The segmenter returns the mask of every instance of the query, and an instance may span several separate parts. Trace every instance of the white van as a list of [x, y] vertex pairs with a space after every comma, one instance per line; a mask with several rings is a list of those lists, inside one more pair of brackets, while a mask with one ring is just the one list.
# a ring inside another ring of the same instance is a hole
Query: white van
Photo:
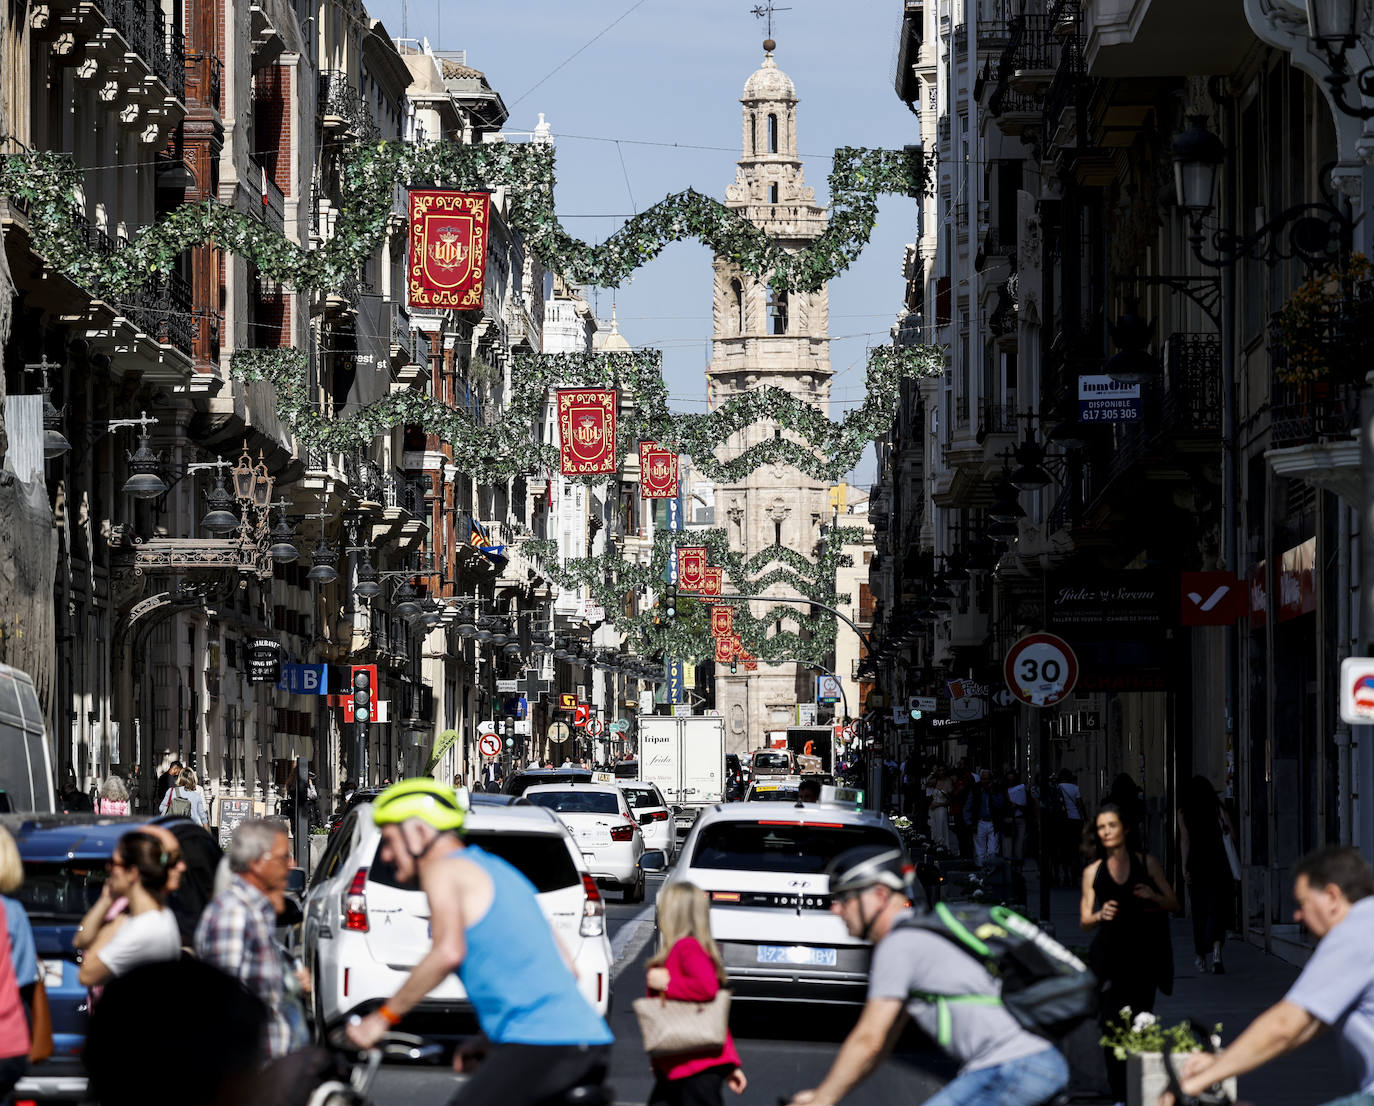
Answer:
[[51, 813], [55, 811], [55, 796], [51, 759], [45, 725], [33, 679], [21, 670], [0, 663], [0, 811]]

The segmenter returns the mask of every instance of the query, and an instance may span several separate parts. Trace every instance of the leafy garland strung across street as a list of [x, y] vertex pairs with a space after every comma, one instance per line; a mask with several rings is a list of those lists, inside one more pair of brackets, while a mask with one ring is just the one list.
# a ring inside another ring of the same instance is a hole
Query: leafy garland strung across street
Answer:
[[[706, 415], [670, 412], [659, 350], [517, 355], [513, 364], [511, 394], [501, 418], [493, 425], [479, 425], [468, 415], [419, 392], [397, 392], [346, 415], [326, 419], [308, 399], [305, 352], [294, 349], [238, 350], [231, 359], [231, 371], [242, 381], [266, 380], [276, 387], [280, 407], [304, 445], [337, 452], [364, 445], [395, 425], [414, 425], [452, 445], [457, 466], [484, 482], [559, 468], [557, 445], [535, 440], [548, 388], [563, 386], [616, 386], [636, 402], [622, 414], [617, 440], [617, 465], [640, 439], [654, 440], [690, 456], [699, 470], [718, 482], [739, 481], [762, 464], [788, 464], [819, 480], [836, 483], [854, 466], [866, 445], [892, 424], [902, 379], [942, 373], [946, 356], [939, 346], [871, 349], [863, 404], [833, 423], [819, 409], [775, 387], [733, 397]], [[768, 438], [723, 461], [713, 454], [735, 432], [763, 418], [803, 437], [804, 441]], [[604, 482], [604, 475], [572, 478], [587, 483]]]
[[[660, 590], [673, 542], [706, 546], [710, 563], [720, 565], [735, 594], [757, 594], [773, 584], [783, 584], [801, 594], [831, 605], [849, 598], [835, 593], [834, 581], [837, 568], [852, 565], [852, 558], [841, 550], [844, 545], [861, 543], [864, 534], [859, 528], [845, 527], [828, 532], [824, 551], [815, 563], [786, 547], [769, 547], [746, 559], [730, 550], [727, 533], [720, 529], [693, 531], [688, 540], [680, 533], [662, 531], [656, 534], [650, 563], [616, 562], [609, 575], [605, 558], [581, 558], [558, 564], [556, 542], [528, 540], [520, 548], [558, 585], [572, 589], [585, 587], [605, 610], [619, 610], [626, 590]], [[734, 626], [748, 655], [762, 661], [796, 660], [821, 664], [836, 635], [833, 615], [808, 615], [798, 605], [774, 604], [761, 615], [754, 616], [746, 604], [737, 605]], [[665, 620], [652, 608], [634, 617], [620, 616], [614, 620], [615, 629], [628, 637], [640, 655], [663, 654], [693, 660], [710, 655], [715, 651], [708, 627], [685, 619]], [[778, 620], [798, 625], [799, 631], [773, 632]], [[780, 560], [786, 564], [759, 575], [753, 575]], [[692, 597], [705, 605], [715, 601], [709, 597]]]
[[886, 193], [917, 195], [930, 188], [931, 168], [919, 152], [837, 148], [830, 177], [831, 205], [827, 229], [806, 247], [790, 253], [739, 213], [692, 189], [672, 195], [631, 219], [605, 241], [594, 246], [570, 236], [554, 214], [554, 148], [538, 143], [463, 145], [446, 141], [423, 145], [394, 141], [357, 143], [343, 152], [340, 171], [341, 208], [332, 238], [316, 249], [303, 248], [251, 215], [213, 200], [184, 204], [133, 235], [123, 249], [104, 253], [88, 241], [87, 228], [76, 207], [82, 173], [67, 155], [44, 151], [0, 157], [0, 191], [27, 208], [34, 249], [73, 281], [112, 294], [128, 293], [173, 269], [180, 253], [206, 243], [251, 261], [261, 274], [301, 292], [327, 290], [354, 276], [388, 233], [395, 187], [504, 188], [510, 198], [508, 220], [546, 267], [577, 283], [614, 288], [671, 242], [695, 238], [748, 273], [782, 288], [812, 292], [847, 268], [867, 244], [876, 223], [878, 195]]

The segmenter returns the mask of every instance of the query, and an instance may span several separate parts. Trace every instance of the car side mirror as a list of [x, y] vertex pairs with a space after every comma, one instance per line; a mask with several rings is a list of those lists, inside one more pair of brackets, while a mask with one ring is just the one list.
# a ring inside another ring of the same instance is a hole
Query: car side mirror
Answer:
[[668, 865], [665, 853], [660, 850], [650, 850], [643, 853], [640, 860], [640, 868], [646, 872], [657, 872], [666, 871]]
[[293, 894], [303, 894], [306, 889], [306, 873], [303, 868], [297, 867], [291, 869], [288, 873], [286, 891]]

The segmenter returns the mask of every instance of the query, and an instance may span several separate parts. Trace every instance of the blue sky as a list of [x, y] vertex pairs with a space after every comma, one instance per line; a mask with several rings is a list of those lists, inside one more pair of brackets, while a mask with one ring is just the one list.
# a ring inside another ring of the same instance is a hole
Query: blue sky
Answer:
[[[445, 4], [440, 0], [405, 0], [405, 30], [411, 38], [427, 37], [435, 48], [467, 51], [467, 64], [482, 70], [510, 108], [509, 131], [532, 131], [542, 111], [557, 134], [557, 210], [569, 232], [593, 242], [610, 235], [626, 217], [687, 186], [720, 198], [733, 179], [741, 133], [740, 90], [763, 56], [764, 22], [750, 14], [758, 0], [593, 0], [576, 5], [548, 0], [492, 0], [486, 3]], [[842, 145], [898, 148], [916, 139], [916, 121], [891, 90], [901, 0], [863, 0], [843, 6], [811, 0], [795, 0], [775, 15], [776, 61], [797, 86], [799, 146], [808, 180], [824, 203], [831, 150]], [[608, 320], [615, 298], [622, 332], [633, 345], [662, 348], [673, 408], [705, 410], [705, 370], [710, 356], [710, 251], [691, 241], [670, 246], [619, 290], [594, 293], [599, 315]], [[876, 230], [863, 257], [830, 287], [833, 416], [862, 401], [865, 348], [886, 342], [902, 298], [902, 246], [915, 237], [915, 201], [885, 196]], [[369, 0], [368, 9], [396, 38], [403, 35], [403, 0]], [[871, 449], [854, 477], [864, 487], [872, 480]]]

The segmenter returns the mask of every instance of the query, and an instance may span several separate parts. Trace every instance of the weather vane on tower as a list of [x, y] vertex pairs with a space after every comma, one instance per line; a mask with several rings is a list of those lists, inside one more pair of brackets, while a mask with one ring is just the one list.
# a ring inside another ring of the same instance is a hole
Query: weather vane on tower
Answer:
[[766, 51], [771, 52], [776, 46], [773, 38], [772, 23], [774, 12], [792, 10], [790, 7], [776, 7], [772, 0], [767, 0], [762, 4], [757, 5], [750, 10], [756, 18], [767, 19], [767, 39], [764, 46]]

